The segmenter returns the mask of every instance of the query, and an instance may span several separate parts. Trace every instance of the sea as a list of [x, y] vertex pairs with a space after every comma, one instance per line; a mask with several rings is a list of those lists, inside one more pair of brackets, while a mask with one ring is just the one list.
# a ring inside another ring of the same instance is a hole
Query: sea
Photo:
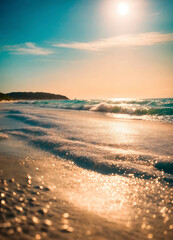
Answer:
[[[54, 194], [82, 212], [97, 216], [101, 219], [103, 230], [105, 225], [111, 224], [106, 239], [112, 239], [117, 226], [121, 226], [116, 234], [120, 234], [122, 239], [173, 239], [173, 150], [172, 146], [173, 140], [173, 98], [156, 99], [124, 99], [90, 100], [67, 100], [59, 101], [55, 100], [29, 101], [19, 101], [0, 104], [0, 154], [5, 152], [18, 157], [22, 156], [21, 165], [24, 161], [25, 165], [39, 169], [35, 177], [46, 179], [47, 184]], [[92, 230], [99, 224], [92, 225]]]
[[55, 100], [47, 101], [20, 101], [15, 104], [24, 104], [22, 105], [28, 104], [32, 105], [36, 107], [42, 107], [58, 109], [74, 110], [83, 111], [89, 111], [106, 113], [111, 115], [116, 118], [129, 118], [136, 119], [153, 120], [171, 122], [173, 121], [173, 98], [167, 98], [145, 99], [127, 99], [117, 98], [115, 99], [110, 99], [106, 100], [102, 99], [96, 100], [90, 99], [92, 100], [64, 100], [60, 101]]

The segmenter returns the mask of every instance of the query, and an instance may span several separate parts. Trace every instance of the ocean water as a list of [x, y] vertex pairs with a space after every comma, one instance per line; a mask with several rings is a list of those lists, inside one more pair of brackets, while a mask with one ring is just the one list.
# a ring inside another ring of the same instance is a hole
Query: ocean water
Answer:
[[67, 100], [59, 101], [55, 100], [49, 101], [20, 101], [19, 104], [31, 104], [38, 107], [55, 108], [59, 109], [74, 110], [87, 111], [100, 112], [110, 114], [116, 118], [130, 118], [137, 119], [154, 120], [172, 122], [173, 120], [173, 98], [161, 98], [157, 99], [124, 99], [92, 100]]
[[[43, 153], [41, 159], [30, 163], [40, 169], [47, 183], [54, 193], [80, 210], [99, 216], [114, 225], [110, 229], [110, 234], [119, 223], [123, 228], [119, 230], [119, 234], [126, 234], [120, 239], [139, 239], [172, 239], [173, 233], [173, 186], [173, 152], [172, 148], [173, 134], [172, 116], [173, 112], [173, 99], [148, 99], [142, 100], [122, 99], [106, 100], [95, 100], [45, 101], [24, 101], [1, 104], [0, 121], [0, 151], [12, 149], [11, 145], [19, 146], [18, 140], [29, 148], [17, 148], [17, 154], [27, 153], [27, 159], [30, 159], [30, 152], [36, 156], [38, 151]], [[128, 237], [129, 231], [134, 233], [133, 238]], [[50, 153], [50, 159], [45, 155]], [[106, 235], [107, 239], [113, 238]], [[55, 167], [52, 168], [52, 160]]]

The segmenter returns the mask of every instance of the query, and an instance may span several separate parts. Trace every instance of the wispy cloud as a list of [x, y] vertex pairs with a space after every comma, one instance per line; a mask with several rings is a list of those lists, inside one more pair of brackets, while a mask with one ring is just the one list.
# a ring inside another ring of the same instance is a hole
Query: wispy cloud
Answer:
[[160, 44], [168, 42], [173, 42], [173, 33], [168, 33], [152, 32], [148, 32], [150, 33], [146, 33], [127, 35], [123, 35], [110, 38], [101, 39], [96, 41], [86, 42], [81, 42], [61, 43], [55, 43], [51, 45], [55, 47], [65, 48], [69, 48], [82, 50], [89, 51], [98, 51], [103, 50], [109, 48], [113, 48], [119, 46], [142, 46]]
[[26, 54], [35, 55], [48, 55], [53, 53], [53, 51], [51, 50], [40, 47], [37, 47], [35, 43], [29, 42], [27, 42], [27, 43], [15, 45], [9, 45], [3, 46], [3, 51], [8, 51], [13, 54], [26, 55]]
[[161, 12], [154, 12], [156, 13], [152, 13], [151, 16], [157, 16], [161, 14]]

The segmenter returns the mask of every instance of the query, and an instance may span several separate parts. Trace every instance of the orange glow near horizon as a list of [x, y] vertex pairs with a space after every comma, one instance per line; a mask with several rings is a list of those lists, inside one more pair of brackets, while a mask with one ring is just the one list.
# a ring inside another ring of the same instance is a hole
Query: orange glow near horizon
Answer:
[[171, 97], [172, 93], [172, 79], [171, 70], [163, 63], [166, 62], [166, 58], [159, 59], [159, 55], [153, 56], [142, 53], [136, 49], [126, 50], [124, 51], [116, 52], [116, 54], [112, 52], [108, 54], [104, 53], [98, 55], [89, 60], [77, 61], [72, 64], [70, 63], [60, 70], [49, 70], [38, 74], [28, 81], [28, 86], [25, 85], [27, 90], [31, 86], [31, 82], [35, 82], [33, 90], [37, 91], [40, 86], [42, 86], [43, 91], [50, 91], [50, 92], [63, 94], [71, 98], [79, 98], [83, 99], [90, 98], [140, 98]]

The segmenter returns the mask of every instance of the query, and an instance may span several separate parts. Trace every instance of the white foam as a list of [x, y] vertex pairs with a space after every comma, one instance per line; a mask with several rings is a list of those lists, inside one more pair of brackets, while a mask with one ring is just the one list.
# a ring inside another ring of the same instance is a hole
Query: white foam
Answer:
[[0, 132], [0, 140], [3, 140], [8, 139], [8, 135], [4, 133]]

